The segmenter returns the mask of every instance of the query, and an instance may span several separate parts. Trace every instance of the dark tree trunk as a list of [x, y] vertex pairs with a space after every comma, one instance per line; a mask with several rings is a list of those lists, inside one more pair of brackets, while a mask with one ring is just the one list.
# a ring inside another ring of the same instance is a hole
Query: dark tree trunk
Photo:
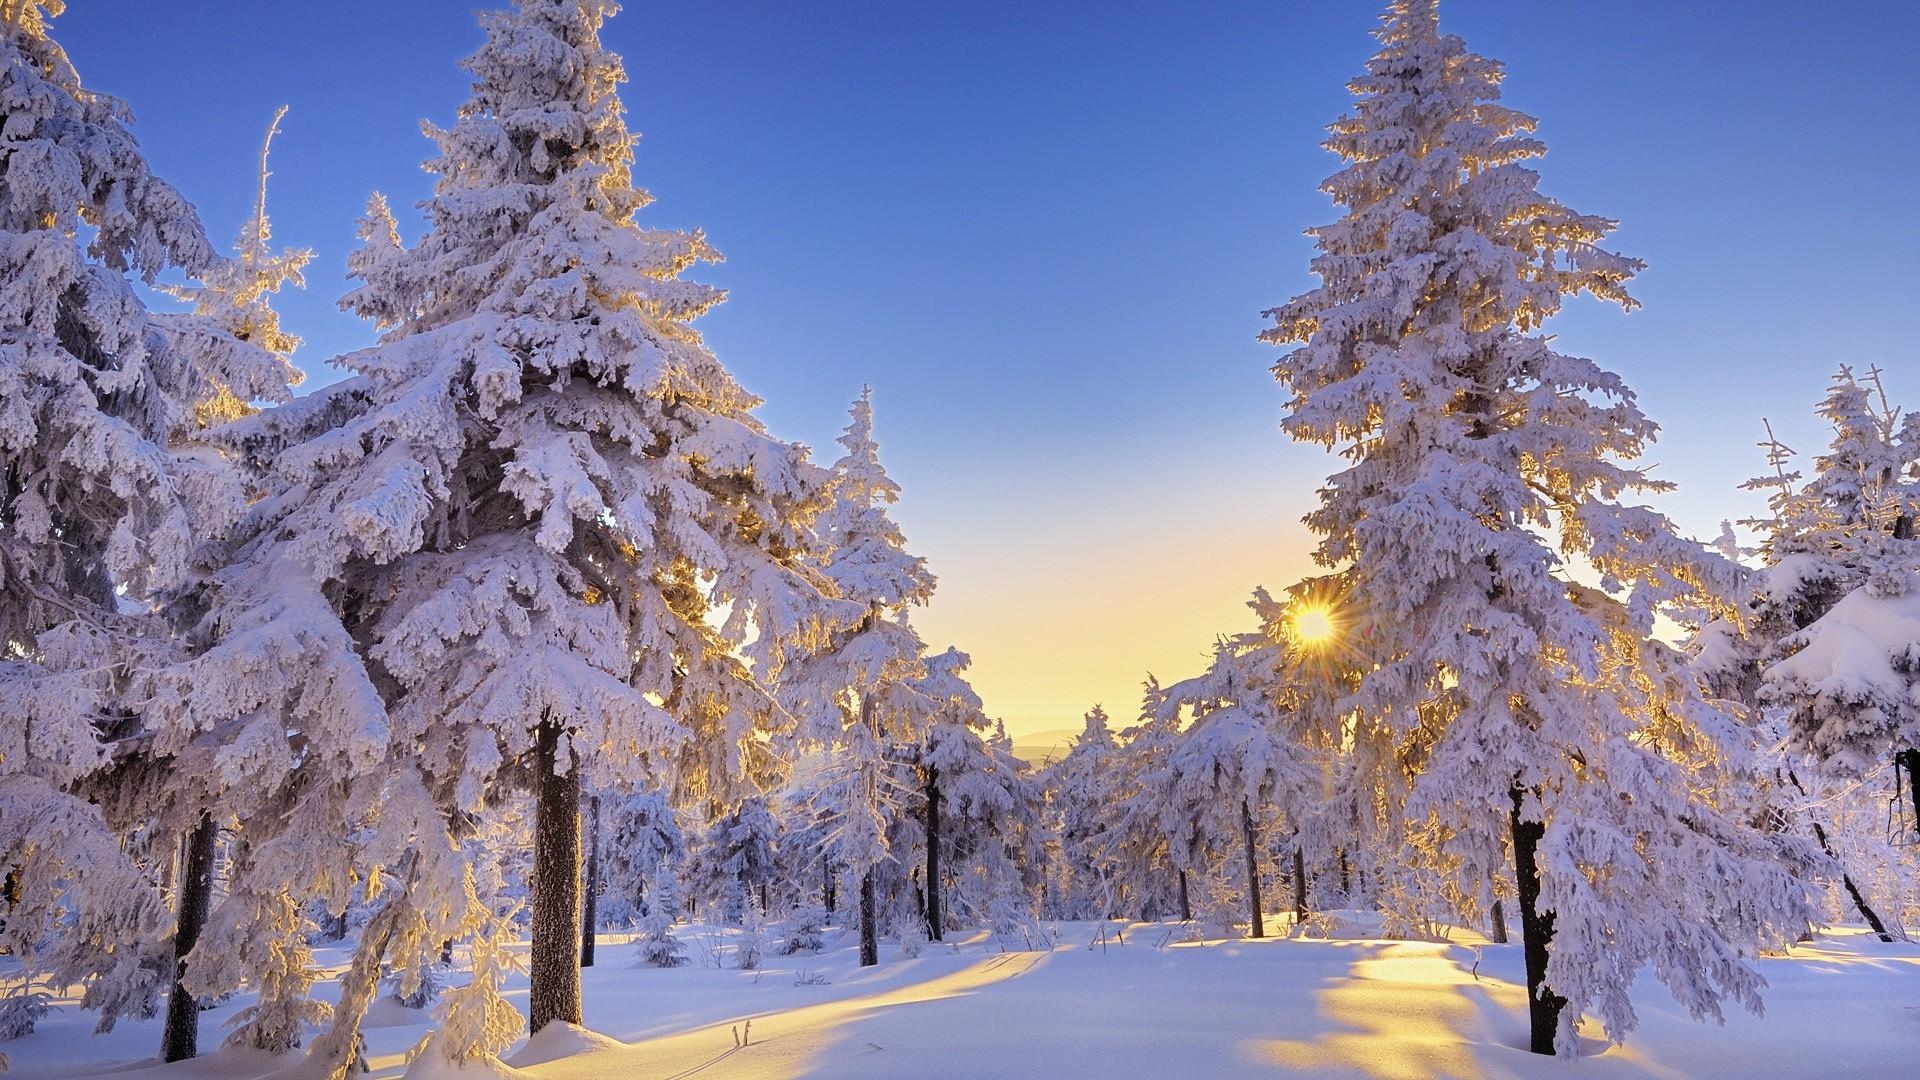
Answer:
[[927, 769], [926, 792], [926, 913], [930, 940], [943, 941], [943, 921], [939, 853], [940, 838], [939, 823], [941, 794], [938, 779], [938, 768], [930, 765]]
[[829, 860], [823, 858], [823, 882], [822, 887], [823, 903], [826, 913], [830, 916], [835, 913], [836, 905], [836, 891], [834, 886], [832, 868]]
[[1509, 939], [1503, 902], [1497, 898], [1493, 901], [1490, 917], [1490, 938], [1492, 942], [1502, 944], [1508, 943]]
[[1348, 906], [1351, 906], [1351, 897], [1352, 893], [1350, 872], [1348, 860], [1344, 849], [1338, 849], [1338, 866], [1340, 878], [1341, 893], [1347, 900]]
[[870, 869], [861, 877], [859, 902], [860, 910], [860, 966], [876, 966], [878, 961], [877, 928], [875, 922], [875, 889], [873, 875]]
[[758, 887], [758, 898], [760, 911], [763, 916], [769, 913], [770, 907], [770, 893], [768, 883], [762, 882]]
[[[878, 938], [876, 922], [875, 886], [871, 867], [862, 873], [859, 898], [860, 932], [860, 966], [875, 966], [878, 962]], [[864, 692], [861, 696], [861, 721], [878, 739], [879, 727], [872, 695]], [[877, 608], [868, 614], [862, 625], [862, 630], [870, 629], [877, 617]]]
[[592, 967], [594, 963], [597, 925], [597, 900], [600, 889], [599, 851], [600, 843], [600, 800], [596, 794], [588, 799], [588, 819], [586, 865], [582, 906], [582, 917], [579, 967]]
[[1566, 999], [1546, 989], [1545, 980], [1554, 928], [1554, 912], [1538, 910], [1540, 883], [1536, 858], [1538, 844], [1544, 835], [1544, 823], [1524, 820], [1521, 813], [1526, 790], [1516, 784], [1509, 790], [1512, 802], [1511, 825], [1527, 978], [1530, 1022], [1530, 1049], [1537, 1054], [1551, 1055], [1555, 1053], [1555, 1038]]
[[185, 989], [186, 957], [194, 947], [210, 913], [216, 828], [209, 814], [202, 813], [194, 827], [183, 840], [182, 863], [175, 944], [175, 972], [165, 1020], [162, 1049], [163, 1062], [172, 1062], [196, 1057], [199, 1020], [199, 1002]]
[[1186, 870], [1180, 870], [1178, 877], [1178, 891], [1181, 920], [1185, 922], [1192, 922], [1192, 917], [1189, 894], [1188, 876]]
[[1895, 758], [1896, 770], [1903, 769], [1907, 772], [1907, 787], [1915, 818], [1915, 829], [1920, 832], [1920, 749], [1910, 748], [1898, 753]]
[[1307, 898], [1307, 885], [1302, 847], [1296, 845], [1293, 855], [1293, 868], [1296, 926], [1303, 925], [1308, 915]]
[[550, 1022], [582, 1023], [581, 986], [579, 973], [581, 858], [580, 786], [577, 756], [569, 752], [569, 760], [560, 762], [561, 727], [545, 721], [536, 730], [535, 798], [536, 806], [531, 954], [530, 958], [529, 1031], [536, 1034]]
[[[1903, 762], [1908, 772], [1909, 790], [1914, 810], [1916, 832], [1920, 832], [1920, 749], [1910, 748], [1896, 756], [1896, 770]], [[1892, 531], [1895, 540], [1910, 540], [1914, 538], [1914, 517], [1908, 514], [1902, 514], [1896, 517]]]
[[1244, 836], [1250, 918], [1250, 937], [1264, 938], [1264, 926], [1262, 912], [1262, 902], [1256, 852], [1256, 832], [1249, 802], [1243, 798], [1242, 805], [1242, 820]]
[[[1876, 912], [1869, 904], [1855, 882], [1848, 873], [1843, 870], [1842, 876], [1843, 884], [1857, 910], [1882, 942], [1891, 943], [1894, 939]], [[1829, 855], [1833, 855], [1832, 849], [1826, 838], [1824, 830], [1818, 823], [1814, 823], [1814, 830], [1818, 839]]]
[[[1894, 940], [1875, 911], [1869, 904], [1853, 879], [1843, 868], [1842, 875], [1843, 884], [1857, 910], [1874, 931], [1881, 941], [1890, 943]], [[1825, 853], [1838, 864], [1839, 859], [1830, 842], [1826, 831], [1820, 822], [1809, 815], [1809, 823], [1816, 838]], [[1784, 771], [1787, 778], [1802, 796], [1806, 796], [1806, 790], [1790, 767]]]
[[348, 930], [347, 921], [347, 910], [345, 906], [339, 911], [329, 915], [326, 933], [328, 939], [334, 941], [340, 941], [345, 938]]

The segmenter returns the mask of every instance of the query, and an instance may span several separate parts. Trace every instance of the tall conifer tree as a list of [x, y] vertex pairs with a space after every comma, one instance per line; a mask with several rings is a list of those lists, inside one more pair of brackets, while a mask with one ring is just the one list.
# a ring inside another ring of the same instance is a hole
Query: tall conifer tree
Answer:
[[907, 797], [891, 751], [921, 745], [932, 706], [912, 683], [924, 673], [920, 639], [905, 619], [907, 610], [930, 599], [936, 582], [923, 559], [907, 553], [905, 536], [886, 510], [901, 493], [879, 461], [870, 391], [864, 390], [851, 406], [851, 421], [839, 441], [847, 452], [833, 465], [833, 506], [820, 518], [819, 533], [827, 554], [824, 570], [849, 608], [837, 630], [819, 651], [795, 667], [784, 686], [809, 740], [830, 750], [827, 772], [812, 794], [832, 823], [828, 838], [829, 857], [859, 888], [862, 965], [879, 962], [874, 869], [889, 857], [887, 834]]
[[[60, 985], [82, 985], [105, 1030], [123, 1013], [148, 1013], [174, 967], [166, 904], [141, 864], [168, 860], [181, 822], [156, 819], [154, 804], [138, 793], [140, 776], [166, 769], [162, 720], [143, 710], [133, 677], [179, 655], [179, 641], [158, 610], [187, 577], [190, 552], [240, 518], [248, 494], [238, 469], [198, 441], [205, 425], [228, 415], [223, 404], [287, 398], [292, 367], [221, 310], [166, 313], [151, 311], [135, 287], [173, 271], [185, 274], [188, 288], [217, 291], [248, 271], [215, 253], [190, 202], [152, 173], [131, 131], [125, 104], [84, 86], [65, 52], [48, 34], [56, 0], [15, 0], [0, 6], [0, 398], [0, 717], [0, 864], [9, 867], [9, 908], [0, 944]], [[271, 311], [253, 303], [256, 321], [271, 324]]]
[[[1737, 584], [1736, 568], [1676, 535], [1666, 518], [1621, 498], [1666, 487], [1633, 463], [1656, 431], [1621, 378], [1590, 361], [1558, 353], [1539, 328], [1572, 295], [1635, 306], [1626, 285], [1642, 264], [1599, 246], [1614, 223], [1574, 211], [1538, 191], [1536, 121], [1499, 103], [1502, 68], [1440, 31], [1434, 0], [1399, 0], [1382, 19], [1379, 50], [1351, 86], [1355, 110], [1332, 126], [1326, 146], [1346, 163], [1322, 185], [1345, 215], [1315, 230], [1317, 287], [1273, 310], [1265, 340], [1289, 348], [1273, 369], [1292, 394], [1284, 427], [1295, 438], [1341, 449], [1350, 464], [1326, 483], [1307, 522], [1322, 538], [1316, 557], [1342, 572], [1339, 593], [1372, 624], [1366, 660], [1341, 714], [1357, 717], [1357, 737], [1395, 747], [1377, 759], [1417, 774], [1402, 810], [1429, 857], [1465, 896], [1481, 896], [1509, 851], [1517, 874], [1535, 1051], [1574, 1053], [1573, 1024], [1590, 1007], [1617, 1040], [1636, 1022], [1627, 992], [1635, 972], [1649, 964], [1695, 1016], [1716, 1015], [1727, 996], [1757, 1010], [1762, 980], [1749, 961], [1766, 935], [1800, 931], [1810, 914], [1804, 891], [1773, 857], [1767, 839], [1705, 800], [1700, 776], [1727, 765], [1726, 718], [1706, 701], [1677, 652], [1653, 635], [1655, 614], [1680, 607], [1724, 613]], [[1600, 589], [1570, 582], [1569, 563], [1593, 566]]]

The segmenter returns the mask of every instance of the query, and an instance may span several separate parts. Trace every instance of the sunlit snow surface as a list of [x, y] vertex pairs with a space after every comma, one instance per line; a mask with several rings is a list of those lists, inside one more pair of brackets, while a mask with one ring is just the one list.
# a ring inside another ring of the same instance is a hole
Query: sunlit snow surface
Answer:
[[[622, 935], [602, 935], [598, 966], [584, 973], [587, 1032], [553, 1029], [507, 1054], [508, 1067], [456, 1075], [553, 1078], [872, 1078], [1265, 1077], [1303, 1073], [1347, 1077], [1908, 1077], [1920, 1034], [1920, 945], [1885, 944], [1852, 929], [1759, 963], [1769, 983], [1767, 1017], [1731, 1016], [1725, 1027], [1692, 1023], [1659, 986], [1643, 978], [1634, 996], [1643, 1024], [1627, 1044], [1573, 1063], [1526, 1054], [1520, 947], [1486, 945], [1478, 935], [1460, 931], [1452, 943], [1369, 940], [1184, 940], [1184, 927], [1135, 923], [1119, 938], [1096, 923], [1065, 923], [1051, 951], [1009, 951], [983, 933], [906, 958], [887, 942], [878, 968], [859, 970], [852, 937], [831, 938], [823, 954], [771, 959], [760, 973], [711, 966], [727, 949], [725, 934], [682, 928], [697, 966], [670, 970], [637, 967]], [[299, 1061], [226, 1050], [168, 1067], [154, 1064], [159, 1022], [123, 1022], [109, 1036], [90, 1036], [92, 1017], [69, 1005], [49, 1016], [34, 1035], [0, 1046], [13, 1065], [7, 1079], [100, 1074], [173, 1080], [301, 1075]], [[367, 1039], [374, 1078], [405, 1075], [404, 1052], [426, 1032], [429, 1018], [383, 999], [368, 1018]], [[237, 999], [203, 1014], [201, 1044], [217, 1046], [224, 1023], [246, 1000]], [[322, 948], [322, 963], [344, 963], [345, 949]], [[524, 1006], [523, 976], [509, 990], [514, 1004]], [[795, 985], [800, 972], [828, 980], [825, 985]]]

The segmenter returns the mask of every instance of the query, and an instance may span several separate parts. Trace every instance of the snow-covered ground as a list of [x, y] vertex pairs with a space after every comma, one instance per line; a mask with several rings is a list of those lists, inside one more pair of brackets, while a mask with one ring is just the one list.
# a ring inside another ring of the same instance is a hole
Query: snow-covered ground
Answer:
[[[1650, 979], [1634, 995], [1643, 1023], [1627, 1045], [1568, 1063], [1527, 1054], [1519, 945], [1490, 946], [1467, 934], [1453, 944], [1378, 940], [1183, 941], [1173, 925], [1135, 924], [1119, 936], [1098, 924], [1068, 923], [1051, 951], [1010, 952], [982, 933], [905, 958], [888, 942], [878, 968], [859, 970], [851, 940], [831, 940], [824, 954], [772, 959], [760, 973], [702, 966], [670, 970], [637, 967], [624, 938], [603, 936], [598, 965], [585, 973], [586, 1022], [594, 1034], [556, 1029], [507, 1055], [518, 1076], [562, 1078], [1015, 1077], [1265, 1077], [1299, 1072], [1348, 1077], [1911, 1077], [1920, 1047], [1920, 948], [1845, 930], [1760, 964], [1771, 985], [1766, 1018], [1732, 1015], [1725, 1026], [1693, 1023]], [[171, 1079], [265, 1077], [298, 1061], [227, 1051], [167, 1067], [154, 1063], [158, 1021], [123, 1023], [105, 1037], [89, 1035], [93, 1018], [70, 1005], [47, 1017], [35, 1034], [0, 1047], [12, 1060], [9, 1078], [99, 1075]], [[424, 1034], [429, 1017], [382, 1000], [368, 1019], [368, 1050], [375, 1077], [402, 1076], [404, 1051]], [[237, 1000], [203, 1014], [202, 1045], [218, 1045], [224, 1021], [245, 1003]], [[696, 965], [725, 943], [697, 928], [687, 935]], [[512, 997], [524, 1005], [524, 977]]]

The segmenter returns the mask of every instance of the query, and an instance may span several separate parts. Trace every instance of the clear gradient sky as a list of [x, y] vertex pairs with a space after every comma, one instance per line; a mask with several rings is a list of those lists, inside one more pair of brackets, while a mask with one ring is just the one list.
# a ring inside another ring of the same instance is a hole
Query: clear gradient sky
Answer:
[[[1336, 164], [1317, 144], [1371, 48], [1376, 1], [1224, 4], [633, 3], [604, 35], [627, 58], [629, 122], [643, 135], [635, 176], [657, 196], [650, 223], [704, 228], [729, 261], [700, 272], [732, 295], [699, 325], [721, 358], [767, 402], [760, 415], [779, 433], [828, 451], [862, 382], [873, 384], [884, 459], [907, 493], [897, 515], [942, 580], [934, 605], [915, 620], [930, 644], [972, 652], [976, 687], [1014, 732], [1073, 726], [1092, 701], [1131, 718], [1145, 672], [1176, 680], [1199, 670], [1214, 634], [1246, 626], [1252, 586], [1283, 587], [1308, 570], [1311, 540], [1298, 522], [1334, 461], [1284, 439], [1260, 312], [1309, 286], [1306, 228], [1333, 215], [1316, 185]], [[1581, 302], [1556, 322], [1562, 345], [1622, 372], [1667, 433], [1650, 457], [1682, 491], [1661, 505], [1697, 536], [1757, 507], [1733, 486], [1759, 469], [1760, 417], [1809, 454], [1824, 441], [1810, 412], [1837, 363], [1876, 364], [1919, 407], [1920, 132], [1912, 55], [1920, 14], [1907, 2], [1446, 0], [1442, 24], [1508, 65], [1507, 102], [1543, 118], [1545, 190], [1581, 210], [1620, 218], [1616, 247], [1649, 261], [1634, 315]], [[271, 208], [279, 241], [315, 248], [308, 289], [281, 303], [314, 385], [336, 378], [326, 359], [371, 340], [368, 328], [336, 310], [355, 218], [370, 190], [387, 192], [411, 237], [420, 223], [404, 209], [429, 191], [419, 121], [449, 122], [467, 87], [456, 61], [478, 45], [474, 0], [195, 1], [74, 0], [54, 29], [89, 85], [127, 98], [155, 167], [196, 201], [216, 238], [231, 237], [247, 213], [259, 135], [278, 104], [292, 106], [274, 151]]]

